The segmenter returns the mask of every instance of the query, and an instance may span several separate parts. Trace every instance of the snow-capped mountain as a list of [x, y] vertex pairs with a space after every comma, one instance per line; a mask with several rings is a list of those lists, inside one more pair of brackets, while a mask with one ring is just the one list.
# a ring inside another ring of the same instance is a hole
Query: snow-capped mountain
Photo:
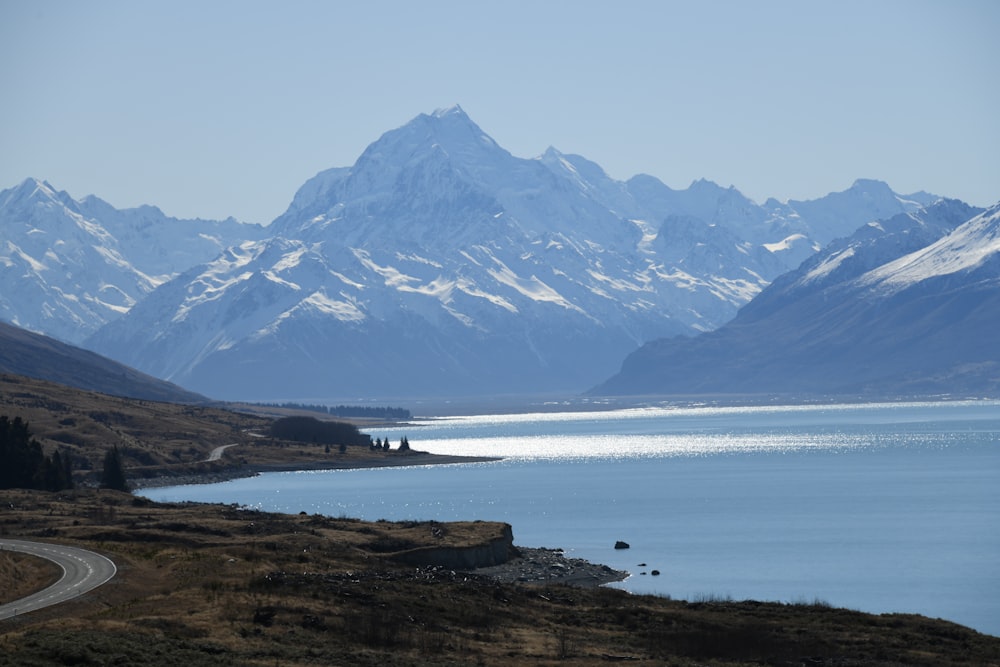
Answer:
[[[200, 392], [220, 398], [261, 398], [446, 395], [577, 391], [611, 374], [628, 352], [652, 338], [711, 330], [721, 325], [780, 274], [814, 251], [826, 233], [820, 204], [806, 217], [789, 204], [757, 205], [734, 189], [699, 180], [686, 190], [673, 190], [648, 175], [615, 182], [596, 164], [551, 148], [537, 159], [518, 158], [501, 148], [457, 106], [417, 118], [371, 143], [353, 166], [326, 170], [303, 184], [286, 211], [268, 227], [269, 239], [240, 244], [167, 283], [86, 341], [92, 349]], [[853, 229], [871, 220], [872, 211], [896, 214], [921, 208], [914, 197], [883, 197], [871, 206], [869, 191], [892, 192], [885, 185], [861, 180], [836, 200], [839, 224]]]
[[626, 359], [619, 373], [593, 391], [598, 394], [818, 393], [867, 395], [1000, 392], [1000, 209], [1000, 205], [984, 212], [953, 200], [942, 200], [924, 210], [865, 225], [849, 238], [836, 241], [796, 270], [780, 278], [741, 310], [734, 320], [715, 331], [692, 338], [661, 339], [647, 344]]
[[93, 196], [78, 201], [44, 181], [29, 178], [16, 187], [0, 191], [0, 319], [71, 342], [79, 342], [111, 320], [116, 319], [166, 280], [195, 264], [209, 260], [237, 239], [260, 238], [263, 228], [234, 221], [179, 220], [168, 217], [152, 206], [120, 210]]

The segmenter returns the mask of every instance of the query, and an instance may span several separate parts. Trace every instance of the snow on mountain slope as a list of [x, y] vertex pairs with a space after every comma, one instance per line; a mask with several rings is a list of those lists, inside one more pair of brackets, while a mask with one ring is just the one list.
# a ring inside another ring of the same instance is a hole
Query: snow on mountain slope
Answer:
[[[812, 253], [812, 225], [788, 204], [757, 205], [735, 190], [702, 180], [678, 192], [647, 176], [615, 182], [594, 162], [550, 148], [537, 159], [517, 158], [499, 146], [457, 106], [421, 115], [375, 140], [351, 167], [326, 170], [303, 184], [286, 211], [267, 228], [270, 238], [228, 249], [220, 258], [177, 277], [88, 340], [90, 348], [220, 399], [483, 394], [579, 390], [610, 374], [630, 350], [655, 337], [713, 330], [788, 268], [796, 253]], [[847, 196], [840, 205], [841, 217], [863, 224], [872, 210]]]
[[196, 264], [212, 259], [230, 245], [244, 241], [263, 239], [266, 233], [264, 226], [242, 223], [232, 218], [220, 221], [199, 219], [180, 219], [168, 217], [157, 207], [148, 205], [129, 209], [117, 209], [95, 196], [90, 195], [77, 202], [82, 215], [99, 222], [116, 240], [132, 264], [161, 283]]
[[0, 192], [0, 319], [71, 342], [78, 342], [107, 322], [122, 315], [164, 281], [181, 270], [215, 255], [234, 238], [261, 233], [261, 227], [225, 222], [174, 220], [151, 206], [119, 211], [93, 196], [77, 201], [43, 181], [29, 178], [16, 187]]
[[935, 277], [947, 276], [961, 272], [970, 273], [996, 259], [1000, 252], [1000, 206], [994, 206], [931, 245], [872, 270], [859, 279], [859, 283], [887, 293], [894, 293]]
[[808, 226], [809, 235], [814, 241], [823, 246], [835, 239], [850, 235], [860, 225], [868, 222], [889, 218], [900, 213], [912, 212], [929, 205], [937, 200], [936, 196], [921, 192], [910, 195], [897, 195], [884, 182], [868, 179], [857, 179], [848, 190], [829, 194], [819, 199], [808, 201], [790, 200], [788, 204]]
[[760, 317], [777, 307], [781, 307], [805, 296], [820, 294], [828, 288], [837, 288], [846, 283], [860, 278], [863, 274], [932, 244], [982, 211], [957, 200], [941, 199], [929, 207], [909, 213], [901, 213], [886, 219], [865, 224], [848, 237], [836, 240], [807, 260], [797, 269], [777, 278], [768, 288], [741, 310], [738, 317], [744, 320]]
[[873, 395], [1000, 393], [1000, 351], [996, 333], [1000, 328], [1000, 206], [984, 212], [953, 200], [942, 200], [925, 209], [864, 226], [850, 237], [833, 243], [798, 269], [776, 280], [725, 326], [695, 338], [653, 340], [627, 358], [620, 372], [593, 391], [608, 394], [792, 393]]
[[69, 195], [57, 192], [45, 182], [29, 179], [17, 187], [0, 192], [0, 216], [4, 237], [0, 247], [0, 317], [22, 327], [43, 331], [65, 340], [78, 341], [104, 323], [121, 315], [157, 285], [155, 280], [129, 264], [116, 241], [99, 223], [84, 216]]

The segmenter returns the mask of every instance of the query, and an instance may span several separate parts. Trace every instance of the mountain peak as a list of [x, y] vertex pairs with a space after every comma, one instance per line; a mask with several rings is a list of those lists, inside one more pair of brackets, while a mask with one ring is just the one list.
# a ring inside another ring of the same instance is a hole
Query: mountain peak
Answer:
[[7, 190], [1, 191], [3, 196], [0, 202], [0, 207], [19, 206], [41, 204], [45, 206], [55, 205], [65, 207], [73, 212], [77, 212], [77, 203], [66, 191], [60, 191], [46, 181], [32, 177], [24, 180], [19, 185]]
[[437, 109], [431, 114], [432, 117], [439, 118], [444, 118], [450, 116], [454, 116], [468, 118], [468, 116], [459, 104], [455, 104], [451, 106]]
[[500, 149], [495, 141], [484, 132], [462, 109], [458, 104], [451, 107], [436, 110], [430, 114], [420, 114], [404, 125], [394, 130], [387, 132], [367, 149], [366, 153], [374, 150], [381, 153], [386, 150], [401, 150], [410, 154], [421, 149], [439, 148], [450, 154], [463, 152], [472, 146], [485, 147], [489, 149]]
[[17, 186], [14, 189], [18, 196], [29, 197], [39, 192], [44, 196], [53, 197], [57, 194], [57, 190], [50, 184], [46, 181], [33, 177], [29, 177]]
[[703, 177], [692, 181], [688, 189], [696, 192], [719, 191], [725, 190], [722, 186], [715, 182]]
[[854, 181], [849, 190], [867, 192], [888, 192], [894, 194], [889, 185], [885, 182], [880, 180], [874, 179], [859, 178]]

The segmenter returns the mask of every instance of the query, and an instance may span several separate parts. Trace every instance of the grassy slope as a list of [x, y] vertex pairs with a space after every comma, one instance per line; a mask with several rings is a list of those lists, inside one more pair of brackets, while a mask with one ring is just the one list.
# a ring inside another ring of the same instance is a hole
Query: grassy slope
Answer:
[[[352, 447], [343, 455], [335, 449], [328, 454], [322, 446], [281, 441], [261, 436], [267, 433], [272, 418], [217, 408], [124, 398], [86, 391], [27, 377], [0, 374], [0, 414], [27, 420], [33, 434], [48, 452], [57, 448], [70, 456], [80, 481], [93, 482], [101, 470], [104, 454], [113, 446], [120, 448], [128, 476], [134, 479], [164, 475], [201, 475], [232, 472], [236, 470], [300, 467], [349, 467], [417, 462], [419, 452], [407, 457], [400, 453], [372, 453], [362, 447]], [[214, 448], [230, 444], [238, 445], [226, 451], [219, 462], [204, 463]]]
[[62, 570], [53, 562], [27, 554], [0, 550], [0, 604], [4, 604], [28, 595], [54, 583], [62, 576]]
[[82, 599], [0, 624], [0, 665], [68, 664], [435, 665], [478, 664], [492, 665], [603, 664], [612, 659], [640, 659], [648, 664], [979, 665], [1000, 664], [1000, 640], [947, 622], [908, 615], [871, 615], [822, 606], [720, 601], [689, 603], [607, 589], [503, 585], [469, 574], [439, 568], [396, 565], [392, 550], [419, 544], [463, 546], [501, 535], [504, 525], [485, 522], [455, 524], [366, 522], [315, 515], [271, 514], [218, 505], [160, 505], [117, 492], [91, 490], [59, 493], [0, 491], [0, 533], [76, 544], [104, 552], [119, 564], [118, 578]]

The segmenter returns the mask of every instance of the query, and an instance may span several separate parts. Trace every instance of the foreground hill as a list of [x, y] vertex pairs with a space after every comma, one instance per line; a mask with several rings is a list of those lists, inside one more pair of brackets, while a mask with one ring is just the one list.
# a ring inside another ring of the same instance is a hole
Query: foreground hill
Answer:
[[[11, 510], [2, 524], [6, 536], [67, 543], [99, 551], [115, 560], [119, 573], [112, 582], [76, 600], [0, 623], [0, 665], [285, 665], [607, 665], [610, 661], [679, 666], [775, 665], [944, 666], [1000, 664], [1000, 640], [945, 621], [904, 614], [873, 615], [829, 607], [822, 603], [788, 604], [712, 599], [688, 602], [630, 594], [614, 589], [502, 583], [473, 569], [478, 562], [518, 561], [510, 525], [487, 522], [363, 522], [346, 518], [268, 513], [229, 505], [159, 504], [115, 492], [79, 491], [56, 494], [0, 490], [0, 505]], [[0, 551], [0, 573], [45, 582], [44, 567]], [[554, 560], [550, 570], [565, 569], [567, 560]]]
[[168, 382], [156, 378], [94, 353], [0, 321], [0, 373], [26, 376], [95, 392], [141, 399], [182, 403], [198, 403], [209, 401], [205, 397]]
[[77, 484], [96, 484], [105, 454], [116, 446], [131, 484], [201, 482], [255, 474], [262, 471], [397, 466], [484, 460], [471, 457], [437, 456], [416, 450], [371, 451], [364, 446], [328, 447], [313, 440], [307, 443], [271, 437], [272, 414], [286, 415], [294, 411], [242, 405], [251, 412], [214, 407], [118, 397], [16, 375], [0, 374], [0, 415], [27, 421], [31, 432], [48, 454], [57, 449], [70, 461]]
[[1000, 205], [982, 213], [956, 201], [943, 201], [921, 212], [903, 215], [866, 226], [849, 238], [832, 244], [801, 267], [778, 280], [742, 310], [734, 320], [718, 330], [692, 338], [661, 339], [645, 345], [626, 359], [620, 373], [595, 389], [598, 394], [814, 393], [864, 395], [1000, 395]]
[[249, 440], [248, 432], [267, 430], [271, 420], [220, 409], [118, 397], [17, 375], [0, 374], [0, 414], [28, 421], [31, 432], [47, 452], [57, 449], [71, 460], [77, 482], [93, 481], [100, 471], [105, 453], [115, 446], [119, 449], [127, 472], [132, 478], [155, 474], [168, 474], [172, 471], [213, 470], [210, 466], [197, 466], [198, 462], [207, 459], [213, 448], [237, 442], [244, 443]]

